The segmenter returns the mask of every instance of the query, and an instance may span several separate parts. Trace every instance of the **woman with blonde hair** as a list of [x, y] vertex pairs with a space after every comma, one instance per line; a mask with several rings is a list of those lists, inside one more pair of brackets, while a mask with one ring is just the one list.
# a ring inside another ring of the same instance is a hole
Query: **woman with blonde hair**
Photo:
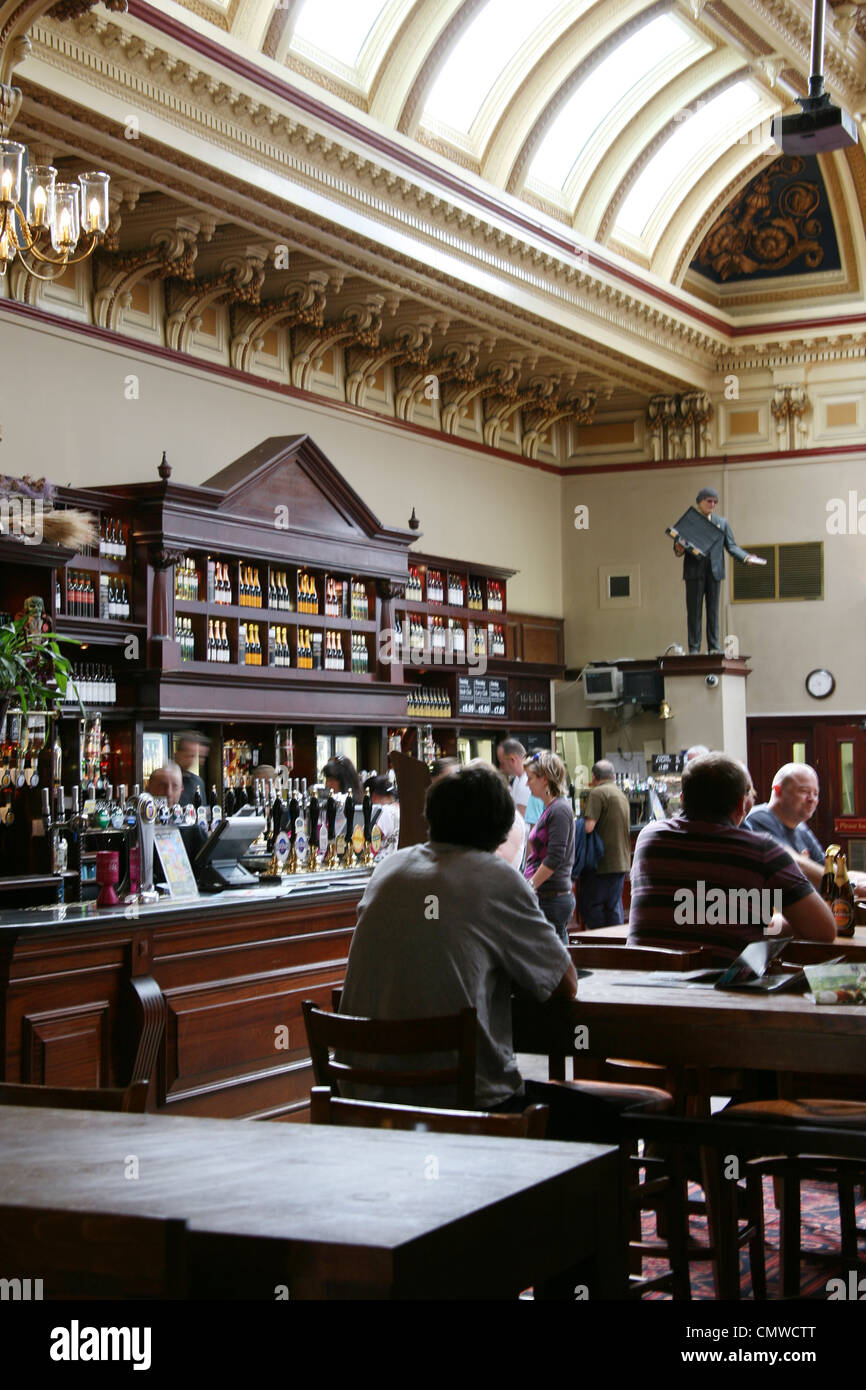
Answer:
[[567, 771], [561, 759], [551, 751], [540, 750], [526, 757], [523, 764], [528, 778], [530, 794], [542, 800], [544, 808], [528, 839], [524, 875], [537, 894], [539, 906], [564, 943], [568, 944], [568, 926], [574, 907], [571, 873], [574, 857], [575, 829], [573, 812], [567, 797]]

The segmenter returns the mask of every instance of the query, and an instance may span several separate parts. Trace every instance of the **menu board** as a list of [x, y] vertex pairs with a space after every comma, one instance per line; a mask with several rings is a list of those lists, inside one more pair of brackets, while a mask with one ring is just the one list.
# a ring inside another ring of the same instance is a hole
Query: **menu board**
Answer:
[[469, 677], [459, 676], [458, 680], [457, 703], [457, 716], [494, 717], [507, 717], [507, 683], [506, 679]]
[[158, 827], [155, 836], [155, 845], [170, 895], [175, 898], [198, 896], [197, 884], [179, 829], [175, 827]]
[[681, 773], [683, 768], [683, 753], [671, 754], [652, 754], [651, 759], [651, 773], [656, 774], [676, 775]]

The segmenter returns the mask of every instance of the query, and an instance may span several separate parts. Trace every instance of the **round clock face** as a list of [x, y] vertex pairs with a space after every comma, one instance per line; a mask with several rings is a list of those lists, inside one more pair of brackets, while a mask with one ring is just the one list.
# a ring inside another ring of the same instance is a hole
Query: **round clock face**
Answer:
[[813, 698], [820, 699], [826, 698], [835, 690], [835, 679], [831, 672], [822, 668], [811, 671], [807, 676], [805, 682], [807, 691]]

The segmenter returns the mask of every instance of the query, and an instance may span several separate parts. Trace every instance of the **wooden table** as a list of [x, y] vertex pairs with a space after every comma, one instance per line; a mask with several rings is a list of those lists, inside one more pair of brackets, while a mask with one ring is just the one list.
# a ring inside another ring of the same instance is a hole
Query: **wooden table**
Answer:
[[[461, 1298], [514, 1297], [525, 1287], [567, 1272], [579, 1262], [592, 1298], [620, 1297], [625, 1277], [624, 1246], [610, 1236], [620, 1225], [617, 1150], [609, 1146], [184, 1118], [1, 1107], [0, 1116], [1, 1201], [10, 1205], [181, 1218], [190, 1224], [191, 1297], [274, 1299], [276, 1286], [288, 1285], [290, 1297]], [[130, 1154], [138, 1158], [138, 1179], [124, 1176]]]
[[[832, 943], [820, 943], [793, 939], [784, 959], [798, 962], [813, 963], [837, 954], [856, 962], [866, 960], [866, 926], [856, 926], [853, 938], [837, 937]], [[628, 923], [583, 931], [577, 934], [574, 944], [579, 947], [606, 944], [624, 944], [628, 939], [630, 929]]]
[[866, 1075], [866, 1009], [850, 1006], [817, 1006], [810, 995], [784, 994], [760, 996], [695, 987], [657, 987], [647, 984], [646, 973], [603, 970], [579, 980], [579, 998], [540, 1005], [522, 997], [514, 1001], [514, 1047], [520, 1053], [575, 1055], [575, 1026], [585, 1025], [587, 1035], [579, 1034], [582, 1057], [630, 1057], [671, 1066], [699, 1066], [799, 1072]]

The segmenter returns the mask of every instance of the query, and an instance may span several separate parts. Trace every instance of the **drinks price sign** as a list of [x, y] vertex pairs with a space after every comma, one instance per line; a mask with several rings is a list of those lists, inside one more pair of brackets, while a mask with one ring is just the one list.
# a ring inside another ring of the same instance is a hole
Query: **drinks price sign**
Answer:
[[458, 677], [457, 715], [481, 717], [507, 717], [507, 681], [503, 679]]

